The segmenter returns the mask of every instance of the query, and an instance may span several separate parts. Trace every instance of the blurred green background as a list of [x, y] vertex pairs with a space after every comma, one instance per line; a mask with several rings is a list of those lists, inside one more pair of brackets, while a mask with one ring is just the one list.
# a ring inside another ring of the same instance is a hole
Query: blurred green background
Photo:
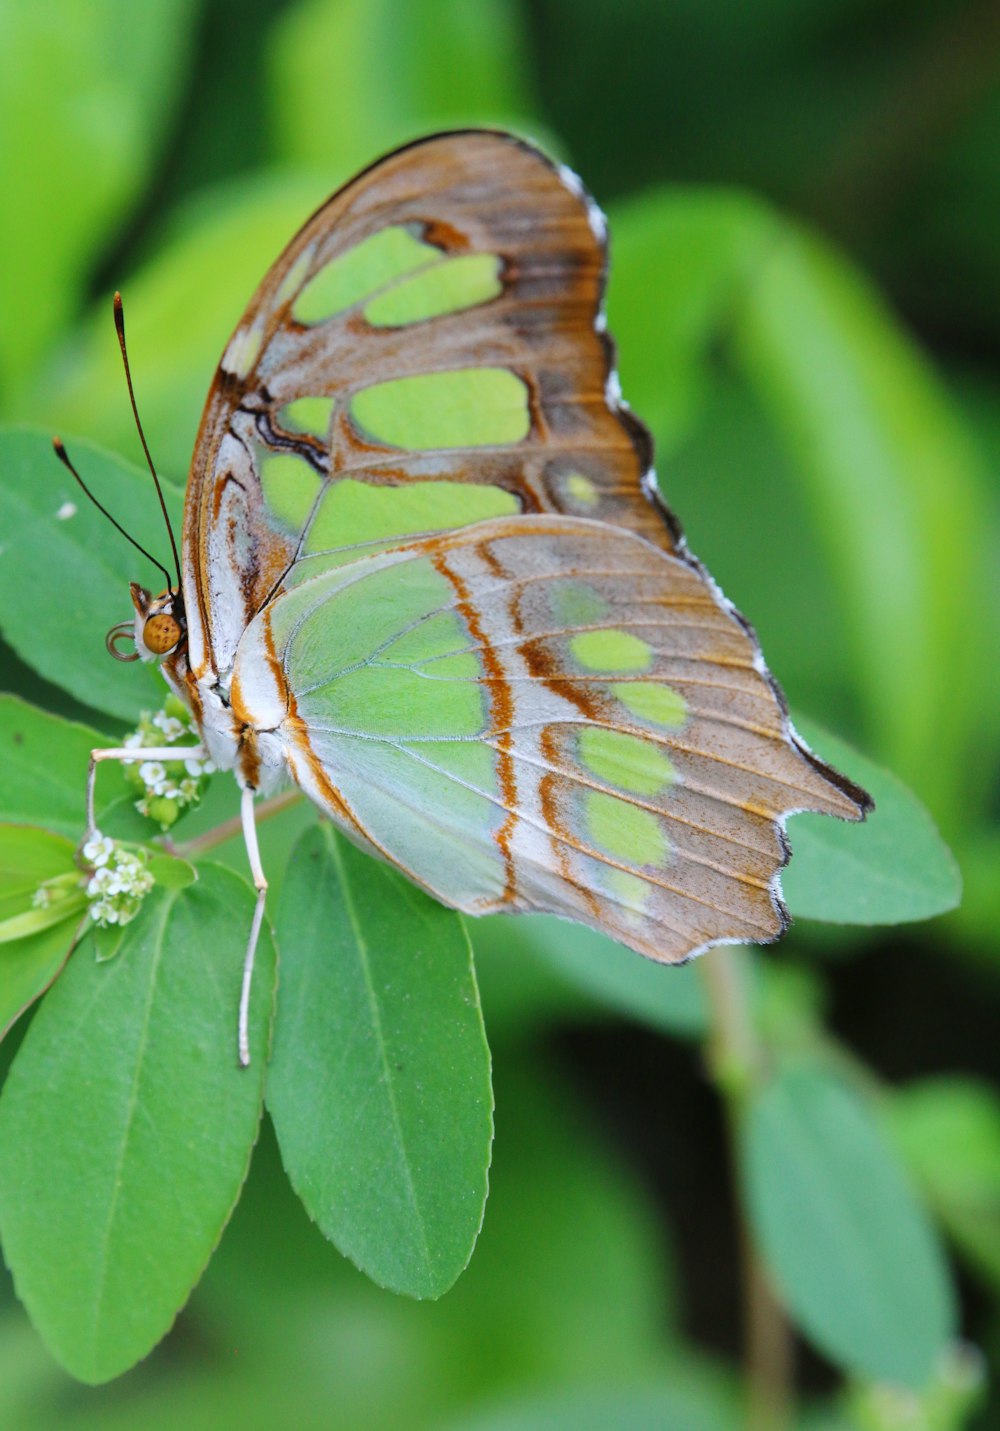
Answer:
[[[613, 255], [609, 304], [625, 395], [656, 433], [661, 487], [697, 552], [752, 621], [794, 708], [844, 735], [899, 774], [931, 809], [962, 867], [966, 899], [946, 920], [870, 935], [801, 923], [768, 961], [786, 1026], [820, 1020], [886, 1084], [885, 1121], [955, 1248], [965, 1336], [989, 1354], [1000, 1351], [1000, 1103], [994, 1090], [1000, 1008], [1000, 890], [997, 554], [1000, 543], [1000, 13], [995, 4], [884, 0], [524, 0], [91, 0], [34, 7], [0, 0], [0, 415], [138, 452], [111, 323], [110, 293], [123, 289], [133, 370], [150, 445], [163, 471], [182, 482], [208, 383], [229, 333], [264, 270], [312, 207], [375, 155], [419, 133], [473, 122], [516, 128], [571, 163], [611, 216]], [[495, 1067], [498, 1136], [486, 1224], [470, 1269], [439, 1305], [407, 1303], [374, 1289], [311, 1229], [283, 1178], [266, 1129], [246, 1194], [205, 1278], [168, 1339], [141, 1368], [104, 1390], [80, 1388], [55, 1367], [7, 1289], [0, 1318], [0, 1425], [15, 1427], [233, 1426], [512, 1428], [666, 1425], [730, 1427], [741, 1337], [736, 1215], [721, 1110], [704, 1077], [703, 1018], [685, 1006], [665, 1022], [617, 1015], [612, 998], [584, 997], [516, 926], [495, 923], [473, 930]], [[803, 1344], [797, 1370], [809, 1426], [875, 1426], [833, 1368]], [[4, 651], [5, 686], [64, 713], [86, 714], [86, 691], [74, 706]], [[984, 1400], [968, 1425], [995, 1426], [1000, 1406]], [[99, 633], [122, 612], [86, 613]]]

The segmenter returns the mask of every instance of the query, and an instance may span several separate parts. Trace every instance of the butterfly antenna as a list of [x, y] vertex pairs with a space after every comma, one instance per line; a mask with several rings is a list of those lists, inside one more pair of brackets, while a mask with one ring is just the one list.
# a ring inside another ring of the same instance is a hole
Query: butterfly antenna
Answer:
[[165, 567], [128, 533], [88, 488], [71, 461], [61, 439], [56, 435], [52, 440], [55, 454], [72, 475], [86, 496], [93, 504], [132, 545], [163, 573], [168, 590], [171, 585], [171, 578]]
[[[127, 352], [122, 299], [120, 292], [116, 291], [114, 295], [114, 317], [133, 414], [142, 446], [154, 483], [169, 537], [177, 576], [177, 589], [180, 590], [180, 562], [176, 544], [161, 485], [152, 460], [137, 409]], [[168, 577], [167, 586], [171, 585]]]

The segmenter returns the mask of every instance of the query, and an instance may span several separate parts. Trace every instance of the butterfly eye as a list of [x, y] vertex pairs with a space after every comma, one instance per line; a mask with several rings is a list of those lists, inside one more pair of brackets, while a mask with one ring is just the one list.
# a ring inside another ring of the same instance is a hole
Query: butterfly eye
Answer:
[[143, 641], [148, 650], [157, 655], [163, 655], [171, 651], [180, 639], [182, 633], [180, 625], [174, 617], [167, 613], [159, 613], [148, 617], [143, 628]]

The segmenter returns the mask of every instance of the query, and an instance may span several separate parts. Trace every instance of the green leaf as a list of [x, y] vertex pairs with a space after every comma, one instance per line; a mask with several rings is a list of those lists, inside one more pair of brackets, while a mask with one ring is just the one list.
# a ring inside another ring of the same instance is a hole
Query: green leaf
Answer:
[[610, 1431], [652, 1431], [731, 1431], [739, 1422], [739, 1406], [724, 1384], [693, 1375], [690, 1370], [679, 1367], [660, 1384], [575, 1389], [513, 1400], [487, 1412], [474, 1413], [448, 1424], [448, 1431]]
[[308, 0], [287, 11], [279, 23], [270, 57], [278, 145], [282, 156], [323, 170], [340, 183], [381, 154], [420, 134], [476, 123], [510, 124], [517, 115], [527, 116], [531, 108], [521, 56], [526, 40], [517, 8], [500, 0], [322, 0]]
[[925, 1080], [894, 1092], [886, 1107], [887, 1124], [907, 1163], [951, 1237], [973, 1264], [1000, 1289], [1000, 1097], [991, 1085], [953, 1075]]
[[989, 525], [988, 493], [980, 460], [928, 364], [899, 327], [878, 293], [843, 257], [816, 237], [785, 223], [734, 313], [732, 352], [796, 465], [796, 474], [824, 544], [855, 647], [858, 687], [870, 728], [880, 736], [880, 752], [924, 797], [948, 826], [968, 819], [966, 801], [975, 805], [984, 799], [979, 770], [998, 746], [995, 727], [981, 698], [984, 652], [998, 640], [996, 604], [990, 591], [982, 533]]
[[[60, 836], [26, 826], [0, 825], [0, 1037], [4, 1036], [15, 1021], [52, 983], [69, 954], [75, 925], [85, 906], [85, 895], [76, 887], [79, 877], [74, 861], [72, 843]], [[51, 879], [57, 882], [49, 909], [34, 909], [32, 901], [40, 885]], [[23, 928], [20, 935], [16, 927], [19, 920]]]
[[[121, 284], [127, 295], [128, 337], [131, 368], [140, 387], [144, 429], [160, 470], [180, 481], [188, 470], [201, 412], [221, 354], [239, 317], [265, 272], [298, 228], [329, 192], [330, 175], [279, 174], [240, 179], [208, 189], [180, 208], [156, 235], [161, 247]], [[104, 302], [85, 321], [66, 353], [58, 355], [24, 409], [24, 417], [48, 427], [54, 423], [122, 452], [135, 452], [135, 429], [129, 405], [123, 398], [121, 358]], [[142, 506], [154, 546], [140, 536], [147, 548], [160, 556], [165, 545], [147, 472], [132, 501]], [[116, 535], [119, 569], [129, 556]]]
[[253, 902], [247, 884], [218, 866], [202, 865], [200, 882], [178, 893], [154, 891], [125, 932], [122, 950], [112, 962], [96, 963], [91, 939], [85, 939], [36, 1016], [11, 1069], [0, 1103], [0, 1230], [16, 1289], [53, 1354], [74, 1375], [93, 1384], [116, 1376], [144, 1356], [169, 1327], [210, 1256], [240, 1192], [259, 1122], [274, 984], [274, 950], [265, 928], [258, 953], [251, 1014], [253, 1061], [249, 1071], [238, 1068], [235, 1044], [241, 966]]
[[146, 0], [141, 9], [113, 0], [70, 0], [60, 7], [58, 24], [41, 8], [6, 4], [0, 12], [0, 51], [10, 59], [0, 69], [0, 132], [12, 138], [0, 148], [0, 189], [7, 196], [8, 220], [0, 228], [0, 307], [4, 314], [0, 352], [0, 390], [16, 392], [45, 346], [91, 285], [93, 261], [107, 253], [110, 237], [141, 190], [168, 129], [167, 119], [189, 56], [187, 39], [197, 6], [189, 0]]
[[0, 951], [0, 1037], [4, 1037], [14, 1023], [54, 981], [67, 960], [72, 946], [74, 925], [62, 922], [16, 942], [4, 945]]
[[75, 872], [74, 847], [71, 841], [48, 831], [24, 825], [0, 824], [0, 918], [30, 905], [30, 897], [43, 881]]
[[175, 855], [161, 853], [150, 856], [148, 868], [159, 886], [169, 890], [182, 890], [197, 881], [198, 873], [194, 865]]
[[585, 926], [551, 916], [519, 916], [512, 934], [572, 986], [586, 994], [589, 999], [629, 1017], [676, 1035], [696, 1037], [707, 1028], [707, 1011], [698, 972], [694, 965], [668, 967], [647, 959]]
[[877, 807], [860, 826], [809, 814], [794, 817], [788, 830], [794, 856], [783, 878], [783, 892], [793, 915], [838, 923], [889, 924], [926, 919], [956, 907], [961, 897], [961, 878], [954, 860], [925, 807], [896, 777], [816, 725], [796, 719], [796, 725], [811, 747], [870, 792]]
[[748, 1212], [755, 1237], [793, 1318], [820, 1350], [850, 1373], [919, 1390], [927, 1384], [954, 1326], [954, 1300], [944, 1260], [928, 1220], [870, 1112], [835, 1077], [819, 1067], [801, 1063], [783, 1070], [750, 1099], [741, 1132], [742, 1171]]
[[718, 338], [728, 332], [744, 292], [779, 235], [780, 219], [760, 200], [747, 194], [690, 187], [649, 191], [614, 206], [610, 215], [614, 249], [608, 292], [609, 324], [619, 348], [622, 386], [630, 401], [655, 432], [659, 451], [673, 454], [701, 415], [708, 393], [717, 380]]
[[[0, 818], [15, 823], [37, 824], [77, 841], [82, 837], [85, 823], [85, 790], [90, 750], [112, 744], [108, 737], [84, 725], [62, 719], [9, 694], [0, 694], [0, 766], [4, 773], [0, 805]], [[96, 808], [99, 824], [103, 829], [110, 810], [130, 805], [134, 797], [117, 762], [103, 762], [99, 770], [96, 791]]]
[[321, 1230], [374, 1281], [417, 1297], [439, 1297], [467, 1264], [483, 1219], [492, 1132], [490, 1065], [468, 942], [460, 919], [418, 891], [395, 872], [359, 853], [324, 824], [307, 830], [292, 856], [277, 915], [283, 963], [274, 1052], [268, 1083], [268, 1100], [289, 1178]]
[[[131, 720], [142, 706], [159, 708], [166, 690], [160, 672], [142, 663], [123, 664], [110, 659], [103, 645], [109, 626], [134, 614], [127, 583], [131, 577], [159, 592], [164, 585], [162, 574], [128, 544], [85, 498], [55, 458], [48, 436], [25, 429], [0, 430], [0, 530], [4, 531], [3, 580], [0, 584], [0, 624], [5, 638], [31, 668], [88, 705]], [[69, 449], [82, 474], [114, 516], [149, 550], [168, 556], [169, 548], [149, 476], [88, 444], [76, 443]], [[165, 494], [176, 532], [180, 530], [180, 496], [166, 483]]]

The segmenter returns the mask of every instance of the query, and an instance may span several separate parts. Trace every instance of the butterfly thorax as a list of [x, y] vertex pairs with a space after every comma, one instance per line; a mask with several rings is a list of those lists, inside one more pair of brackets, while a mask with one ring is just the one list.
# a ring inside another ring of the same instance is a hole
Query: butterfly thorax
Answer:
[[135, 614], [130, 634], [125, 622], [109, 631], [109, 649], [118, 657], [114, 641], [119, 635], [132, 634], [136, 657], [119, 657], [158, 663], [170, 689], [189, 707], [200, 738], [219, 769], [233, 769], [241, 784], [265, 791], [273, 790], [285, 778], [286, 765], [273, 741], [234, 711], [229, 698], [229, 680], [213, 671], [199, 678], [191, 671], [188, 656], [188, 635], [183, 596], [174, 588], [154, 596], [136, 583], [129, 583]]

